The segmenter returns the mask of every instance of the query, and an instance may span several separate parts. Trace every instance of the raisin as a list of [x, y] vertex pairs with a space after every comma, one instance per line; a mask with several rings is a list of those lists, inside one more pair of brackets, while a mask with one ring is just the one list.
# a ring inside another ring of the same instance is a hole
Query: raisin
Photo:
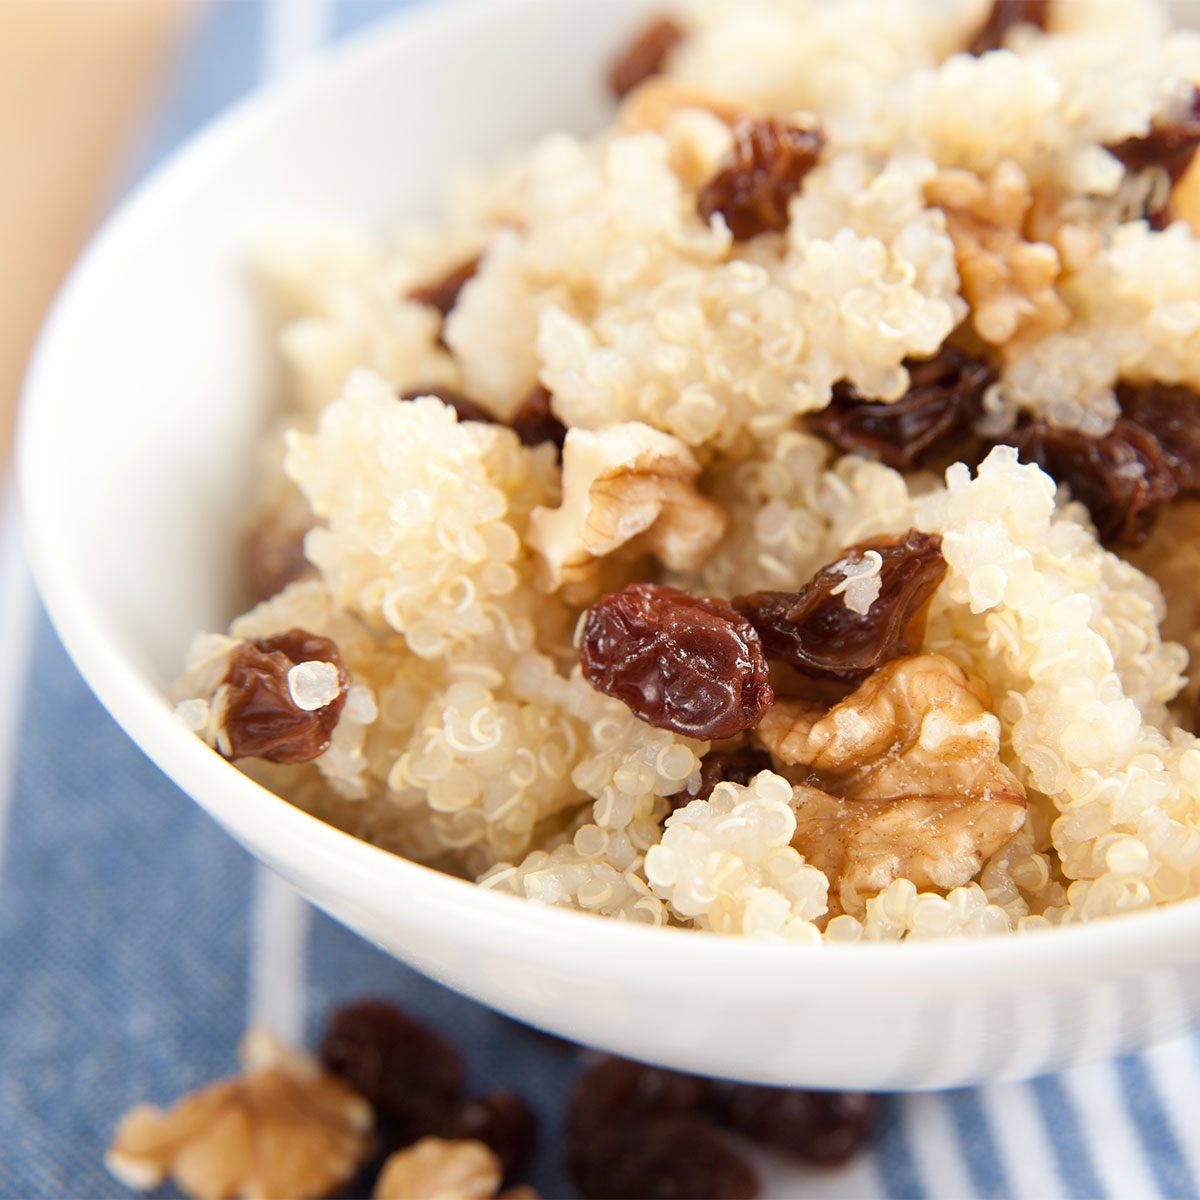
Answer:
[[684, 806], [692, 800], [709, 798], [718, 783], [728, 780], [746, 787], [761, 771], [773, 769], [772, 758], [767, 752], [753, 747], [744, 747], [733, 751], [712, 751], [701, 758], [700, 787], [694, 796], [684, 791], [670, 798], [676, 808]]
[[408, 293], [407, 299], [438, 309], [444, 319], [455, 305], [463, 287], [477, 272], [480, 260], [478, 255], [453, 269], [440, 279], [413, 289]]
[[[1187, 171], [1200, 145], [1200, 88], [1194, 87], [1188, 105], [1180, 116], [1172, 119], [1154, 120], [1146, 134], [1132, 137], [1105, 147], [1131, 172], [1159, 169], [1165, 172], [1171, 189], [1176, 185]], [[1171, 219], [1169, 201], [1146, 209], [1145, 215], [1154, 229], [1164, 229]]]
[[[229, 741], [229, 758], [257, 757], [280, 763], [300, 763], [310, 761], [326, 751], [346, 700], [350, 680], [333, 641], [295, 628], [281, 635], [243, 643], [233, 652], [224, 681], [228, 688], [225, 712], [225, 728]], [[294, 666], [307, 662], [333, 663], [337, 670], [339, 689], [334, 699], [317, 710], [303, 710], [292, 699], [287, 676]]]
[[1200, 493], [1200, 394], [1188, 387], [1151, 383], [1136, 385], [1121, 382], [1116, 389], [1124, 416], [1148, 431], [1156, 438], [1183, 495], [1194, 496]]
[[591, 1063], [577, 1076], [572, 1088], [569, 1104], [569, 1127], [586, 1130], [627, 1118], [666, 1113], [694, 1112], [706, 1103], [712, 1092], [712, 1081], [701, 1077], [668, 1070], [613, 1056], [604, 1056]]
[[567, 1128], [567, 1165], [582, 1196], [616, 1200], [649, 1197], [751, 1197], [757, 1194], [757, 1181], [751, 1168], [740, 1158], [725, 1135], [699, 1110], [712, 1098], [712, 1081], [608, 1056], [590, 1065], [576, 1078], [570, 1094]]
[[[825, 567], [798, 593], [758, 592], [733, 598], [733, 606], [751, 621], [758, 632], [767, 656], [787, 663], [803, 674], [846, 681], [859, 681], [887, 661], [919, 651], [928, 602], [947, 570], [939, 535], [910, 530], [903, 537], [864, 542], [846, 550], [838, 561]], [[843, 593], [847, 567], [862, 562], [870, 550], [880, 555], [879, 592], [864, 614], [850, 608]]]
[[905, 363], [911, 375], [908, 393], [891, 404], [863, 397], [851, 383], [836, 384], [830, 406], [810, 417], [810, 428], [844, 452], [870, 455], [896, 469], [906, 470], [953, 452], [971, 439], [971, 428], [982, 414], [982, 397], [996, 375], [986, 360], [970, 358], [953, 346], [945, 346], [933, 360]]
[[753, 1169], [736, 1151], [728, 1137], [706, 1117], [690, 1113], [670, 1113], [621, 1122], [568, 1140], [567, 1167], [582, 1197], [598, 1200], [750, 1200], [758, 1194], [758, 1181]]
[[647, 25], [621, 53], [611, 65], [608, 76], [609, 89], [619, 100], [645, 79], [661, 73], [668, 55], [685, 37], [684, 30], [670, 18], [660, 18]]
[[513, 417], [511, 425], [524, 445], [532, 447], [548, 442], [554, 444], [561, 452], [567, 432], [566, 426], [553, 414], [551, 407], [552, 392], [537, 384], [524, 399]]
[[365, 1097], [388, 1127], [389, 1139], [396, 1146], [406, 1145], [445, 1126], [462, 1090], [463, 1068], [457, 1050], [387, 1001], [367, 1000], [337, 1009], [327, 1024], [318, 1052], [323, 1065]]
[[643, 722], [690, 737], [714, 739], [729, 737], [755, 725], [773, 698], [766, 662], [758, 636], [751, 624], [726, 604], [665, 586], [638, 583], [601, 598], [586, 614], [580, 649], [584, 677], [597, 689], [624, 702]]
[[783, 231], [788, 225], [788, 201], [799, 189], [805, 176], [816, 165], [824, 138], [818, 130], [794, 128], [774, 119], [760, 121], [740, 120], [733, 127], [734, 146], [715, 176], [700, 191], [697, 200], [699, 215], [708, 222], [714, 213], [721, 213], [735, 240], [745, 241], [765, 231]]
[[1050, 0], [994, 0], [987, 19], [970, 44], [968, 53], [977, 56], [1002, 47], [1006, 34], [1015, 24], [1029, 23], [1045, 31], [1048, 21]]
[[511, 1177], [530, 1159], [536, 1139], [537, 1119], [529, 1104], [517, 1094], [505, 1089], [498, 1089], [468, 1102], [453, 1111], [440, 1135], [450, 1140], [477, 1140], [489, 1146], [501, 1160], [505, 1177]]
[[399, 395], [398, 399], [402, 401], [412, 401], [425, 396], [432, 396], [453, 408], [459, 421], [475, 421], [487, 423], [495, 423], [496, 419], [465, 396], [452, 389], [439, 386], [428, 386], [411, 389]]
[[874, 1128], [875, 1098], [865, 1093], [820, 1092], [736, 1084], [722, 1098], [721, 1117], [731, 1128], [751, 1139], [815, 1165], [836, 1166], [843, 1164], [870, 1141]]
[[273, 511], [266, 514], [247, 530], [241, 545], [242, 575], [246, 582], [252, 602], [256, 604], [274, 596], [290, 583], [315, 576], [317, 570], [304, 555], [304, 540], [310, 523], [290, 520], [286, 513]]
[[1109, 434], [1098, 437], [1036, 421], [1017, 428], [1009, 438], [1023, 461], [1035, 463], [1059, 483], [1068, 485], [1073, 498], [1087, 507], [1101, 539], [1107, 543], [1137, 545], [1145, 541], [1160, 510], [1178, 494], [1181, 487], [1156, 436], [1136, 421], [1119, 417]]

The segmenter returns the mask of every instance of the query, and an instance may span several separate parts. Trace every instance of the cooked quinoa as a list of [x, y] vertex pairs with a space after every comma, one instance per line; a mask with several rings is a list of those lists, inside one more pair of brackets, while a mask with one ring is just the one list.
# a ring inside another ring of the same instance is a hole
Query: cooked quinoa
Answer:
[[793, 941], [881, 939], [1017, 931], [1091, 919], [1200, 895], [1200, 757], [1189, 655], [1200, 652], [1200, 167], [1200, 33], [1173, 30], [1151, 0], [712, 0], [687, 5], [648, 31], [613, 70], [620, 96], [610, 128], [588, 139], [555, 132], [521, 155], [459, 181], [439, 219], [385, 240], [332, 233], [266, 248], [261, 267], [280, 312], [288, 410], [269, 437], [246, 545], [256, 604], [221, 633], [197, 636], [176, 692], [180, 715], [217, 751], [303, 810], [388, 850], [526, 898], [617, 918]]

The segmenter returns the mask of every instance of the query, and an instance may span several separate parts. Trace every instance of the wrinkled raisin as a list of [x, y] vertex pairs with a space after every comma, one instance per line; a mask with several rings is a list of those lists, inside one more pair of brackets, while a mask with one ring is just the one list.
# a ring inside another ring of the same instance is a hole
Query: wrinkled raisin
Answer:
[[712, 1081], [608, 1056], [590, 1065], [576, 1078], [570, 1094], [567, 1128], [567, 1157], [569, 1170], [583, 1196], [615, 1200], [651, 1197], [751, 1197], [757, 1194], [757, 1181], [751, 1168], [740, 1158], [724, 1134], [699, 1111], [714, 1093]]
[[524, 399], [513, 417], [511, 425], [524, 445], [532, 447], [548, 442], [554, 444], [561, 452], [566, 436], [566, 427], [552, 412], [550, 391], [537, 384]]
[[412, 401], [425, 396], [432, 396], [453, 408], [459, 421], [475, 421], [487, 423], [496, 423], [496, 418], [463, 395], [452, 389], [439, 386], [428, 386], [411, 389], [400, 394], [397, 398], [402, 401]]
[[647, 78], [661, 73], [668, 55], [685, 37], [684, 30], [670, 18], [660, 18], [650, 23], [622, 51], [610, 67], [608, 82], [611, 92], [620, 99]]
[[[230, 758], [257, 757], [280, 763], [300, 763], [310, 761], [327, 750], [345, 702], [350, 679], [331, 640], [294, 628], [281, 635], [243, 643], [232, 654], [224, 681], [228, 688], [224, 719]], [[339, 687], [336, 697], [317, 710], [305, 710], [293, 702], [287, 676], [293, 667], [306, 662], [331, 663], [336, 667]]]
[[870, 1141], [873, 1131], [875, 1112], [875, 1097], [864, 1093], [820, 1092], [736, 1084], [722, 1098], [721, 1117], [731, 1128], [754, 1140], [813, 1164], [824, 1166], [842, 1165]]
[[394, 1145], [406, 1145], [443, 1127], [462, 1090], [463, 1070], [460, 1057], [453, 1047], [385, 1000], [366, 1000], [336, 1010], [327, 1025], [318, 1051], [323, 1064], [365, 1097], [388, 1127], [387, 1132]]
[[733, 751], [711, 751], [701, 758], [700, 787], [694, 796], [682, 791], [671, 798], [675, 807], [680, 807], [696, 799], [708, 799], [719, 782], [730, 781], [746, 787], [761, 771], [773, 769], [772, 757], [765, 751], [752, 747], [744, 747]]
[[818, 130], [794, 128], [772, 118], [763, 121], [741, 120], [733, 128], [734, 146], [715, 176], [700, 191], [697, 200], [699, 215], [708, 222], [714, 213], [721, 213], [735, 240], [744, 241], [766, 231], [783, 231], [788, 225], [788, 201], [799, 189], [805, 176], [816, 164], [824, 139]]
[[477, 1140], [489, 1146], [501, 1160], [505, 1177], [511, 1177], [528, 1161], [536, 1141], [537, 1119], [529, 1104], [517, 1094], [505, 1089], [498, 1089], [479, 1098], [468, 1101], [453, 1111], [439, 1135], [449, 1140]]
[[568, 1141], [567, 1166], [581, 1196], [598, 1200], [750, 1200], [758, 1194], [758, 1180], [752, 1167], [738, 1154], [727, 1135], [705, 1117], [691, 1113], [671, 1113], [627, 1121], [594, 1130], [589, 1135]]
[[[1165, 172], [1169, 185], [1168, 191], [1178, 183], [1190, 165], [1200, 144], [1200, 88], [1193, 87], [1189, 103], [1179, 117], [1154, 120], [1146, 134], [1132, 137], [1105, 147], [1132, 173], [1155, 169]], [[1147, 208], [1145, 214], [1152, 228], [1163, 229], [1171, 219], [1169, 197], [1167, 202]]]
[[1023, 461], [1037, 464], [1058, 482], [1069, 487], [1072, 497], [1087, 507], [1101, 539], [1107, 543], [1137, 545], [1145, 541], [1161, 508], [1179, 493], [1179, 484], [1156, 437], [1138, 423], [1121, 417], [1107, 435], [1097, 437], [1036, 421], [1018, 428], [1009, 438]]
[[[733, 606], [751, 621], [758, 632], [767, 656], [785, 662], [804, 674], [847, 681], [858, 681], [887, 661], [919, 651], [927, 605], [946, 571], [939, 535], [910, 530], [901, 538], [866, 541], [848, 549], [836, 563], [825, 566], [799, 593], [759, 592], [733, 598]], [[857, 612], [846, 603], [846, 569], [863, 562], [871, 550], [879, 555], [879, 591], [865, 613]]]
[[586, 614], [580, 647], [584, 677], [597, 689], [622, 701], [641, 719], [654, 726], [697, 738], [714, 739], [729, 737], [755, 725], [773, 698], [763, 649], [752, 625], [726, 604], [672, 588], [650, 584], [631, 584], [620, 592], [602, 597]]
[[870, 455], [897, 469], [906, 470], [961, 448], [971, 437], [971, 428], [982, 414], [982, 397], [996, 375], [986, 360], [970, 358], [953, 346], [945, 346], [934, 359], [919, 362], [909, 361], [910, 387], [904, 396], [890, 404], [863, 397], [851, 383], [837, 383], [829, 407], [810, 416], [810, 427], [844, 452]]
[[448, 315], [455, 305], [463, 287], [477, 272], [480, 260], [477, 256], [452, 269], [443, 277], [428, 284], [416, 287], [408, 293], [408, 299], [437, 309], [444, 318]]
[[1148, 431], [1156, 438], [1183, 494], [1193, 496], [1200, 493], [1200, 394], [1188, 387], [1152, 383], [1137, 385], [1121, 383], [1116, 390], [1124, 416]]
[[290, 583], [315, 576], [317, 570], [304, 555], [304, 541], [309, 523], [290, 520], [287, 513], [273, 511], [264, 515], [247, 530], [241, 545], [242, 575], [246, 582], [252, 602], [256, 604], [274, 596]]
[[1002, 47], [1007, 32], [1016, 24], [1028, 23], [1045, 31], [1048, 21], [1050, 0], [994, 0], [987, 19], [970, 44], [968, 53], [977, 56]]

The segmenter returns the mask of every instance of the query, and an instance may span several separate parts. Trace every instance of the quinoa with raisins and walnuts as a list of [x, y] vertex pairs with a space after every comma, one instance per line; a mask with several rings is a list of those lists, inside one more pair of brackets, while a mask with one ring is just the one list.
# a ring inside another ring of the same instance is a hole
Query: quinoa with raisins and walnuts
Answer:
[[796, 942], [1036, 930], [1200, 895], [1200, 745], [1196, 738], [1200, 618], [1191, 563], [1200, 443], [1200, 124], [1200, 34], [1174, 30], [1150, 0], [742, 1], [681, 5], [637, 31], [613, 65], [614, 123], [591, 139], [555, 134], [449, 196], [438, 232], [404, 233], [370, 259], [340, 257], [336, 241], [275, 261], [273, 283], [299, 315], [279, 336], [293, 421], [248, 521], [247, 564], [260, 604], [195, 643], [176, 691], [180, 714], [214, 749], [296, 805], [388, 850], [523, 897], [622, 919]]

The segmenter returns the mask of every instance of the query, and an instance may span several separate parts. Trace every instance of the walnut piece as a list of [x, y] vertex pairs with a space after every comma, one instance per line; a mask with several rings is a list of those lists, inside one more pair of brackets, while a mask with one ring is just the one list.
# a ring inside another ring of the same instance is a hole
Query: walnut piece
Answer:
[[724, 536], [727, 518], [721, 506], [699, 494], [693, 485], [701, 467], [687, 446], [680, 440], [640, 422], [626, 422], [599, 430], [569, 429], [563, 447], [563, 496], [559, 509], [539, 507], [532, 512], [527, 542], [546, 562], [549, 592], [568, 585], [574, 599], [586, 597], [598, 574], [598, 560], [619, 549], [626, 558], [651, 553], [674, 571], [696, 570]]
[[947, 890], [967, 883], [1025, 822], [1025, 790], [999, 758], [999, 721], [988, 709], [985, 685], [945, 657], [931, 654], [892, 660], [832, 709], [798, 698], [779, 698], [763, 717], [755, 732], [764, 745], [784, 762], [810, 768], [808, 786], [797, 788], [797, 832], [791, 844], [831, 879], [831, 912], [836, 899], [847, 914], [862, 915], [866, 901], [897, 878], [906, 877], [919, 887]]
[[199, 1200], [226, 1200], [231, 1197], [325, 1197], [351, 1179], [370, 1151], [373, 1116], [368, 1102], [308, 1057], [283, 1046], [266, 1029], [251, 1028], [239, 1049], [244, 1075], [200, 1088], [165, 1112], [142, 1103], [123, 1116], [105, 1159], [107, 1168], [125, 1185], [142, 1191], [158, 1186], [169, 1174], [184, 1193]]
[[971, 307], [974, 328], [982, 340], [998, 347], [1008, 362], [1016, 360], [1035, 342], [1069, 324], [1070, 312], [1054, 288], [1063, 266], [1059, 251], [1048, 243], [1027, 241], [1023, 229], [1034, 202], [1028, 179], [1018, 164], [1007, 160], [998, 164], [985, 178], [961, 169], [943, 170], [926, 185], [927, 202], [944, 210], [949, 234], [954, 243], [964, 296]]
[[425, 1137], [414, 1144], [392, 1154], [384, 1165], [373, 1193], [374, 1200], [493, 1200], [502, 1184], [501, 1160], [483, 1142], [472, 1140], [449, 1141], [434, 1137]]
[[740, 104], [726, 98], [664, 76], [653, 76], [641, 83], [628, 94], [621, 107], [618, 126], [623, 133], [632, 133], [647, 130], [662, 132], [676, 113], [685, 109], [699, 109], [709, 112], [730, 126], [741, 120], [755, 120], [763, 118], [764, 112], [755, 106]]

